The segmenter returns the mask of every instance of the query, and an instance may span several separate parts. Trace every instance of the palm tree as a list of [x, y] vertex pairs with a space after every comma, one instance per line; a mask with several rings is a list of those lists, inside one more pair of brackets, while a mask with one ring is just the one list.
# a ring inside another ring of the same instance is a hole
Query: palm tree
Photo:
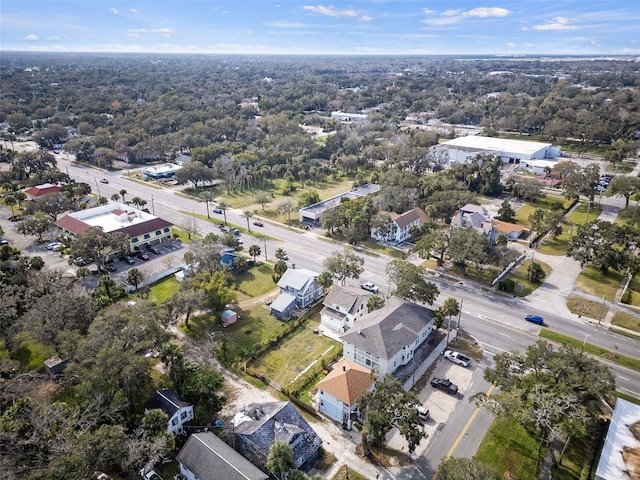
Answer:
[[[460, 311], [460, 306], [457, 299], [451, 297], [446, 299], [440, 309], [443, 315], [446, 315], [449, 319], [449, 328], [451, 323], [451, 316], [459, 315]], [[450, 328], [447, 333], [447, 339], [448, 337]], [[448, 345], [448, 340], [447, 343]]]
[[120, 195], [118, 193], [114, 193], [110, 198], [111, 198], [111, 200], [117, 203], [120, 199]]
[[124, 189], [121, 189], [119, 192], [119, 193], [122, 198], [123, 203], [126, 203], [125, 196], [127, 193], [128, 192]]
[[133, 285], [135, 290], [139, 290], [138, 289], [139, 284], [143, 282], [144, 276], [141, 271], [134, 267], [129, 270], [127, 274], [126, 280], [128, 284]]
[[249, 247], [248, 252], [249, 254], [253, 256], [253, 260], [255, 264], [256, 258], [256, 257], [260, 255], [261, 253], [261, 248], [258, 244], [254, 244]]
[[287, 257], [287, 253], [285, 249], [281, 247], [275, 251], [275, 257], [280, 260], [283, 260]]
[[210, 219], [209, 204], [211, 202], [215, 199], [213, 193], [207, 190], [203, 190], [199, 195], [199, 198], [206, 203], [207, 215], [208, 219]]
[[229, 207], [230, 208], [229, 204], [223, 201], [217, 207], [223, 211], [224, 221], [225, 226], [227, 223], [226, 211]]
[[331, 273], [325, 270], [320, 273], [320, 274], [317, 279], [318, 284], [323, 287], [324, 291], [331, 287], [333, 283], [333, 277]]
[[147, 202], [141, 199], [142, 198], [135, 196], [131, 201], [131, 202], [134, 206], [139, 207], [142, 203], [142, 202], [146, 203]]
[[249, 233], [251, 233], [250, 224], [249, 219], [254, 215], [251, 211], [245, 210], [242, 215], [245, 219], [246, 218], [248, 230]]
[[285, 478], [286, 473], [293, 468], [294, 464], [293, 451], [290, 445], [286, 442], [276, 442], [270, 448], [267, 462], [267, 466], [274, 474], [278, 475], [281, 480]]

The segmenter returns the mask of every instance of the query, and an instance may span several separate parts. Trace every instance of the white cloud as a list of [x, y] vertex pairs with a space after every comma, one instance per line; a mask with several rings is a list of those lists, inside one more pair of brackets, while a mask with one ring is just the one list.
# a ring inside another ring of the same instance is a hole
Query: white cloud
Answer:
[[507, 41], [506, 46], [511, 47], [516, 47], [517, 45], [516, 43], [512, 42], [508, 42]]
[[143, 28], [139, 29], [131, 29], [127, 31], [126, 35], [132, 37], [137, 37], [143, 34], [149, 33], [148, 32], [148, 30], [147, 30]]
[[306, 5], [302, 8], [309, 12], [316, 14], [339, 18], [343, 17], [348, 18], [358, 18], [358, 20], [365, 22], [369, 22], [373, 18], [365, 14], [361, 14], [356, 11], [352, 9], [344, 9], [340, 10], [332, 6], [327, 7], [322, 5]]
[[167, 38], [171, 36], [171, 34], [175, 32], [175, 30], [168, 28], [160, 28], [156, 29], [153, 29], [152, 32], [161, 37]]
[[425, 15], [432, 15], [437, 13], [436, 11], [428, 8], [425, 8], [422, 10]]
[[137, 9], [135, 8], [130, 8], [129, 11], [131, 13], [135, 13], [133, 14], [137, 13]]
[[542, 31], [551, 31], [574, 30], [579, 28], [573, 25], [569, 25], [569, 20], [565, 17], [556, 17], [551, 20], [543, 24], [534, 25], [532, 28], [533, 30]]
[[33, 34], [29, 34], [24, 37], [23, 36], [23, 41], [31, 42], [40, 40], [39, 39], [39, 37], [37, 35]]
[[111, 8], [111, 11], [112, 13], [117, 15], [119, 13], [117, 9], [115, 8]]
[[55, 35], [47, 38], [47, 41], [58, 41], [62, 38], [59, 36]]
[[463, 13], [464, 16], [485, 18], [490, 17], [503, 17], [509, 15], [509, 10], [503, 8], [495, 7], [478, 7], [480, 8], [475, 8]]
[[450, 10], [446, 10], [441, 13], [441, 16], [447, 16], [445, 17], [455, 16], [459, 15], [462, 11], [458, 9], [448, 9]]

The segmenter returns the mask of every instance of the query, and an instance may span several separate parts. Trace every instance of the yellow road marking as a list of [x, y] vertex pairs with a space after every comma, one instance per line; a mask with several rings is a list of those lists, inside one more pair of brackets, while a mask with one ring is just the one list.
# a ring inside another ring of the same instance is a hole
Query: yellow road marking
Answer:
[[[496, 386], [495, 384], [492, 384], [486, 393], [486, 398], [475, 410], [461, 432], [454, 443], [451, 448], [442, 460], [441, 464], [451, 456], [459, 444], [481, 409], [485, 400], [489, 397]], [[437, 470], [431, 480], [436, 480], [439, 474], [440, 470], [440, 465]]]

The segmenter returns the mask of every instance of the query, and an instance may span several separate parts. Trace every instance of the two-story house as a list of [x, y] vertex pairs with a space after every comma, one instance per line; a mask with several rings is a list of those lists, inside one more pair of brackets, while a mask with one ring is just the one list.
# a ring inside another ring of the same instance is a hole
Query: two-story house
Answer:
[[323, 327], [339, 333], [343, 333], [354, 326], [355, 321], [367, 312], [366, 304], [371, 294], [367, 293], [361, 293], [348, 287], [342, 287], [338, 285], [334, 285], [329, 292], [323, 301], [324, 307], [320, 313], [321, 323]]
[[174, 391], [169, 389], [157, 390], [154, 395], [145, 405], [145, 413], [153, 409], [159, 409], [166, 413], [169, 418], [167, 428], [168, 433], [180, 434], [184, 433], [184, 425], [194, 418], [193, 410], [193, 406], [182, 397]]
[[351, 430], [353, 421], [361, 421], [357, 400], [361, 394], [374, 388], [375, 382], [370, 369], [355, 364], [342, 358], [329, 374], [316, 384], [318, 392], [318, 411], [330, 418], [343, 424], [344, 428]]
[[416, 349], [429, 338], [433, 330], [434, 312], [429, 308], [411, 303], [396, 297], [390, 297], [382, 308], [366, 314], [358, 320], [357, 325], [339, 337], [343, 343], [343, 357], [356, 364], [376, 371], [380, 377], [388, 373], [392, 374], [399, 367], [407, 364], [413, 359]]
[[467, 229], [472, 228], [488, 238], [491, 238], [493, 230], [493, 222], [491, 217], [486, 208], [480, 205], [471, 204], [467, 204], [455, 212], [450, 223], [452, 227], [463, 228]]
[[412, 231], [430, 220], [428, 215], [424, 211], [419, 208], [415, 208], [406, 212], [399, 214], [393, 212], [381, 211], [378, 215], [390, 217], [393, 227], [392, 231], [385, 236], [380, 233], [376, 228], [371, 228], [371, 237], [379, 241], [383, 241], [387, 243], [401, 243], [408, 239], [412, 236]]
[[296, 309], [305, 309], [311, 305], [319, 298], [323, 295], [324, 291], [322, 286], [318, 284], [317, 279], [319, 274], [310, 270], [299, 268], [288, 268], [277, 283], [281, 293], [271, 305], [271, 314], [277, 318], [283, 320], [289, 319]]

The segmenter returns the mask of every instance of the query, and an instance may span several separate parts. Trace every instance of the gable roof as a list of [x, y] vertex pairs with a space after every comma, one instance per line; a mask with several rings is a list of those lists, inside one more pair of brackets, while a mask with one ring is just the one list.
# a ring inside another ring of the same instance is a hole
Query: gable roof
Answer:
[[391, 220], [395, 222], [399, 229], [404, 228], [414, 222], [418, 220], [420, 226], [430, 220], [428, 215], [421, 209], [416, 207], [402, 214], [398, 214], [393, 212], [381, 211], [380, 215], [388, 216]]
[[291, 446], [294, 454], [294, 468], [298, 468], [306, 462], [318, 449], [323, 442], [302, 416], [290, 402], [251, 403], [244, 411], [237, 414], [232, 421], [235, 427], [235, 434], [241, 437], [250, 437], [251, 445], [262, 455], [266, 463], [271, 445], [277, 442], [285, 442]]
[[269, 477], [214, 434], [210, 432], [192, 434], [185, 445], [176, 457], [177, 460], [200, 480], [216, 480], [220, 479], [231, 480], [265, 480]]
[[158, 390], [154, 395], [145, 405], [145, 409], [149, 410], [154, 409], [160, 409], [166, 413], [170, 418], [181, 409], [192, 405], [184, 399], [184, 398], [171, 389], [164, 389], [162, 390]]
[[360, 307], [372, 295], [357, 292], [348, 288], [342, 287], [338, 285], [334, 285], [331, 289], [323, 301], [323, 304], [332, 312], [336, 311], [332, 307], [335, 305], [340, 307], [351, 314], [355, 313]]
[[324, 378], [317, 383], [316, 387], [323, 390], [344, 403], [348, 405], [353, 405], [360, 395], [369, 389], [374, 382], [370, 369], [365, 368], [345, 359], [341, 359], [330, 373]]
[[282, 288], [288, 287], [292, 289], [300, 291], [311, 281], [319, 276], [318, 273], [302, 268], [288, 268], [278, 282], [277, 285]]
[[283, 312], [292, 304], [296, 302], [296, 296], [285, 292], [280, 294], [272, 303], [270, 307], [273, 310], [279, 312]]
[[477, 213], [483, 216], [489, 216], [489, 212], [488, 211], [485, 207], [481, 205], [471, 204], [467, 204], [460, 208], [459, 211], [465, 213]]
[[352, 328], [340, 337], [342, 341], [351, 344], [364, 351], [385, 359], [389, 359], [395, 356], [402, 348], [418, 339], [420, 331], [433, 320], [434, 315], [431, 309], [411, 303], [397, 297], [391, 297], [381, 309], [366, 314], [358, 321], [357, 328]]

